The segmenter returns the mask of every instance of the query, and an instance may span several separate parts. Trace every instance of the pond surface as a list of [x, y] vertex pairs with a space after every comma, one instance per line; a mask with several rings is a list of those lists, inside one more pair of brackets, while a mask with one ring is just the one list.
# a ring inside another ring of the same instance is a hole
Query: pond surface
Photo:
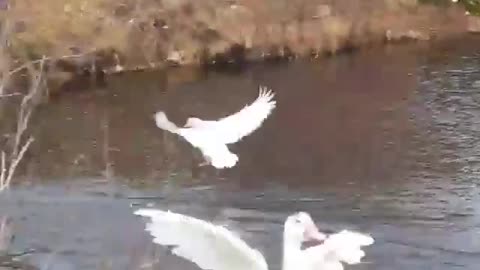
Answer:
[[[159, 72], [129, 73], [108, 78], [105, 86], [93, 89], [83, 86], [56, 99], [36, 115], [34, 133], [37, 140], [22, 169], [23, 181], [8, 192], [0, 195], [0, 216], [8, 217], [14, 238], [8, 252], [20, 252], [33, 249], [33, 253], [23, 257], [24, 261], [43, 269], [198, 269], [151, 243], [150, 237], [143, 231], [144, 221], [131, 213], [139, 206], [153, 206], [192, 215], [226, 225], [264, 253], [272, 269], [280, 269], [282, 224], [286, 216], [297, 210], [309, 211], [320, 227], [327, 230], [354, 229], [371, 233], [377, 242], [367, 249], [366, 263], [347, 269], [437, 269], [477, 269], [480, 262], [480, 53], [478, 37], [435, 45], [426, 50], [409, 46], [399, 46], [365, 51], [315, 62], [299, 61], [293, 63], [253, 65], [237, 72], [202, 72], [184, 68], [165, 73]], [[181, 139], [156, 128], [153, 121], [153, 112], [164, 109], [172, 120], [181, 125], [190, 116], [215, 119], [236, 111], [256, 97], [259, 85], [269, 86], [277, 95], [278, 107], [260, 129], [230, 149], [241, 157], [237, 167], [219, 172], [207, 167], [197, 167], [200, 155]]]

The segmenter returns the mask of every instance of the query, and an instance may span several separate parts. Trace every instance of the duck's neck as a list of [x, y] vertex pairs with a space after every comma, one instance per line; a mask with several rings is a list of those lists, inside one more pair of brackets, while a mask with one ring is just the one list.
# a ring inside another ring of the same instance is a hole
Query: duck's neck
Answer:
[[287, 235], [284, 234], [283, 252], [282, 269], [283, 270], [291, 270], [298, 269], [299, 265], [301, 262], [301, 241], [296, 240], [298, 239], [293, 239]]

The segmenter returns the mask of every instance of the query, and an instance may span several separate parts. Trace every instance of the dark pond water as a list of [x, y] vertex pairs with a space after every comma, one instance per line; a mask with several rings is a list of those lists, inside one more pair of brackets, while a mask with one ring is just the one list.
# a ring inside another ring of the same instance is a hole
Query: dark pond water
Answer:
[[[280, 269], [282, 223], [287, 215], [299, 209], [310, 212], [321, 228], [332, 230], [351, 228], [371, 233], [377, 242], [367, 250], [366, 263], [348, 269], [438, 269], [477, 269], [480, 262], [480, 51], [478, 37], [434, 45], [427, 50], [406, 46], [372, 50], [315, 62], [302, 61], [277, 65], [253, 65], [240, 72], [222, 73], [178, 69], [168, 73], [152, 72], [125, 74], [109, 78], [106, 86], [93, 89], [81, 86], [55, 100], [36, 114], [34, 133], [37, 140], [27, 158], [17, 186], [0, 196], [0, 216], [9, 218], [11, 229], [15, 236], [8, 252], [20, 252], [34, 248], [34, 253], [23, 258], [27, 263], [47, 269], [196, 269], [191, 264], [169, 255], [166, 251], [151, 244], [149, 236], [143, 232], [144, 222], [131, 214], [136, 207], [148, 205], [181, 212], [227, 225], [264, 253], [273, 269]], [[266, 85], [277, 93], [278, 106], [274, 113], [257, 132], [231, 148], [241, 159], [235, 168], [218, 172], [209, 167], [198, 168], [199, 154], [182, 140], [155, 127], [152, 116], [155, 111], [162, 109], [179, 125], [192, 115], [212, 119], [227, 115], [239, 109], [256, 96], [259, 85]]]

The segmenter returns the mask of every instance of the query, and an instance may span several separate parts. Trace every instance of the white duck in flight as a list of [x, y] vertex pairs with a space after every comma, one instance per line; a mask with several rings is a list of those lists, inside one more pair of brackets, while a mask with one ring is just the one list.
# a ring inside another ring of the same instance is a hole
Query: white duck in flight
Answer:
[[[232, 232], [223, 227], [192, 217], [172, 212], [153, 209], [138, 209], [134, 214], [151, 218], [145, 229], [154, 237], [153, 242], [160, 245], [173, 247], [172, 253], [195, 263], [200, 269], [207, 270], [268, 270], [268, 266], [264, 257], [259, 251], [248, 246], [245, 242]], [[374, 241], [372, 237], [358, 233], [345, 230], [328, 236], [319, 232], [310, 215], [304, 212], [299, 212], [288, 217], [284, 223], [283, 244], [283, 257], [282, 270], [344, 270], [342, 263], [353, 264], [360, 263], [362, 258], [365, 254], [361, 247], [371, 245]], [[302, 244], [309, 240], [315, 240], [319, 244], [302, 250]]]
[[177, 127], [174, 123], [170, 122], [164, 112], [160, 111], [155, 114], [156, 125], [162, 129], [180, 135], [192, 145], [200, 150], [207, 162], [200, 165], [210, 164], [218, 169], [229, 168], [233, 167], [238, 161], [238, 156], [230, 151], [226, 145], [235, 143], [251, 133], [261, 126], [264, 121], [270, 114], [276, 105], [276, 101], [272, 100], [274, 96], [273, 92], [260, 86], [259, 95], [256, 100], [236, 113], [215, 121], [207, 121], [196, 118], [188, 118], [184, 127]]

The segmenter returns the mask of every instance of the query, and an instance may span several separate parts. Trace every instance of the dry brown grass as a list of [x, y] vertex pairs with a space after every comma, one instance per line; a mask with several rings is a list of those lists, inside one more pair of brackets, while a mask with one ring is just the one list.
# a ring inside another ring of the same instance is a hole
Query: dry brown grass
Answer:
[[14, 46], [24, 47], [28, 49], [32, 48], [32, 52], [38, 55], [47, 55], [58, 56], [72, 54], [71, 47], [77, 48], [81, 51], [88, 51], [91, 49], [98, 49], [107, 48], [113, 45], [120, 47], [127, 43], [127, 34], [122, 25], [121, 25], [111, 17], [110, 10], [105, 9], [104, 5], [111, 1], [49, 0], [41, 3], [33, 0], [26, 0], [22, 1], [16, 1], [10, 12], [11, 17], [18, 18], [15, 23], [19, 29], [13, 40], [15, 42]]
[[[418, 6], [417, 0], [242, 0], [233, 1], [201, 0], [45, 0], [41, 2], [33, 0], [15, 1], [9, 12], [16, 30], [15, 38], [11, 41], [18, 51], [25, 50], [33, 57], [44, 55], [59, 56], [96, 50], [115, 52], [102, 55], [104, 67], [121, 62], [129, 67], [142, 66], [155, 66], [169, 59], [182, 63], [197, 63], [213, 59], [215, 55], [228, 53], [234, 45], [246, 48], [245, 55], [240, 51], [241, 57], [259, 59], [263, 56], [283, 54], [290, 52], [296, 55], [331, 53], [347, 48], [382, 42], [386, 39], [397, 40], [406, 37], [414, 39], [430, 39], [433, 30], [442, 33], [450, 33], [466, 29], [462, 9], [453, 6], [448, 9], [443, 8]], [[117, 60], [115, 53], [121, 55]]]

